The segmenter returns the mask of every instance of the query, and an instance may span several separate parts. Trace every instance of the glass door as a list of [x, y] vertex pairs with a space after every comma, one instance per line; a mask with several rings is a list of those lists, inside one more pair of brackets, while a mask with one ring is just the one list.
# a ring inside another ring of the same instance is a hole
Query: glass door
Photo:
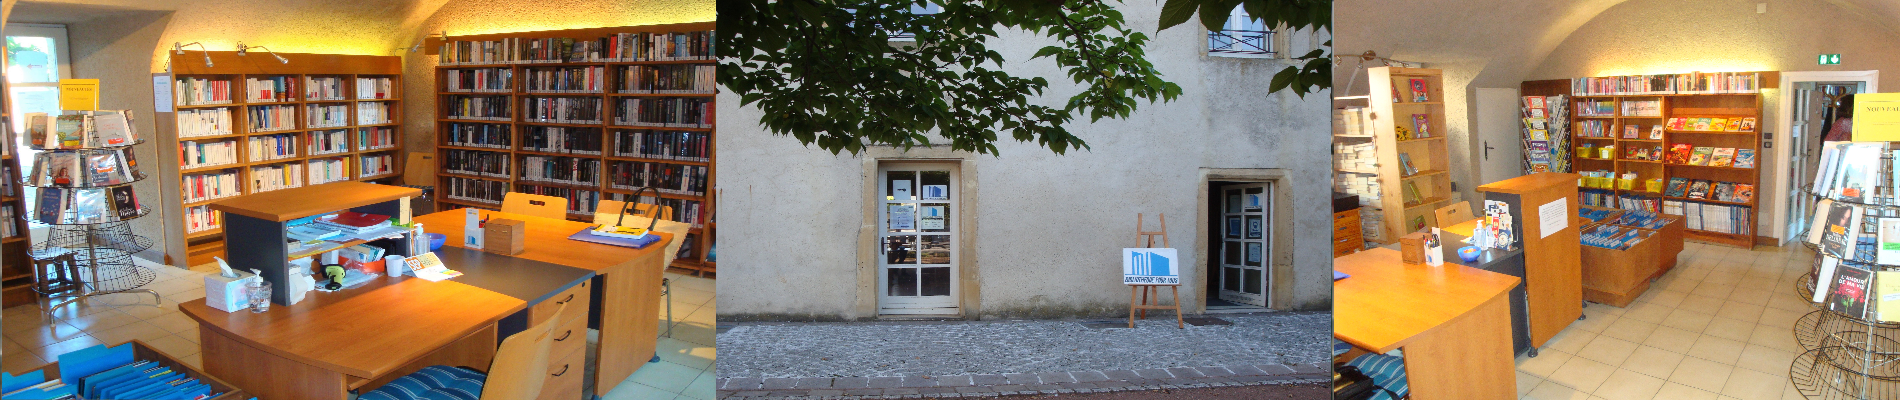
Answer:
[[[8, 83], [8, 103], [10, 107], [12, 135], [22, 171], [17, 172], [23, 176], [32, 171], [37, 151], [26, 146], [24, 115], [30, 113], [60, 114], [57, 82], [61, 78], [72, 78], [67, 55], [67, 35], [64, 25], [9, 23], [5, 28], [7, 58], [5, 75]], [[35, 188], [22, 186], [22, 194], [28, 199], [37, 198]]]
[[1224, 187], [1221, 210], [1224, 227], [1220, 261], [1221, 268], [1218, 278], [1219, 298], [1226, 301], [1263, 307], [1268, 307], [1264, 291], [1270, 284], [1271, 274], [1266, 267], [1269, 263], [1271, 251], [1271, 233], [1269, 228], [1271, 187], [1264, 183], [1232, 185]]
[[878, 180], [881, 184], [876, 199], [879, 228], [879, 306], [881, 314], [954, 314], [958, 312], [957, 251], [958, 245], [955, 220], [958, 175], [951, 164], [887, 164], [880, 167]]

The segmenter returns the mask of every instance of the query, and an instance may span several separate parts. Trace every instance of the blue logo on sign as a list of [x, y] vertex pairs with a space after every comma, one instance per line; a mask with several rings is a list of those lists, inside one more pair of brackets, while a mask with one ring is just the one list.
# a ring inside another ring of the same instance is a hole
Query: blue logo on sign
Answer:
[[1131, 253], [1133, 269], [1133, 274], [1137, 275], [1156, 276], [1167, 276], [1171, 275], [1169, 261], [1167, 257], [1153, 252], [1135, 251]]

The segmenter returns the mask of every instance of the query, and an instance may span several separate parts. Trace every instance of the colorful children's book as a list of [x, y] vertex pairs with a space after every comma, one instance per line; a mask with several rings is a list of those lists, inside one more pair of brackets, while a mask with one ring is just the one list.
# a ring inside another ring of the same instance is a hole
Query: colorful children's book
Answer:
[[1710, 127], [1705, 130], [1712, 131], [1724, 131], [1728, 130], [1728, 119], [1724, 118], [1710, 118]]
[[1421, 78], [1411, 78], [1409, 84], [1412, 95], [1412, 102], [1426, 102], [1430, 101], [1427, 92], [1425, 79]]
[[1631, 124], [1633, 125], [1626, 125], [1623, 134], [1623, 139], [1637, 139], [1638, 137], [1639, 130], [1638, 126]]
[[1651, 126], [1650, 133], [1648, 139], [1651, 140], [1662, 140], [1664, 136], [1664, 126], [1660, 124]]
[[1754, 131], [1756, 128], [1756, 118], [1752, 117], [1746, 117], [1741, 119], [1740, 127], [1739, 131]]
[[1717, 182], [1712, 185], [1712, 192], [1711, 197], [1716, 200], [1725, 201], [1734, 201], [1734, 184], [1727, 182]]
[[1687, 163], [1689, 165], [1708, 165], [1713, 148], [1709, 147], [1695, 147]]
[[1673, 117], [1668, 120], [1668, 130], [1685, 130], [1687, 122], [1687, 118], [1681, 117]]
[[1671, 146], [1666, 162], [1673, 164], [1684, 164], [1689, 160], [1693, 147], [1689, 144], [1679, 143]]
[[1741, 118], [1731, 118], [1727, 120], [1726, 129], [1724, 130], [1734, 132], [1743, 130], [1741, 127]]
[[1734, 201], [1744, 203], [1751, 202], [1755, 193], [1755, 188], [1753, 184], [1739, 183], [1734, 184]]
[[1736, 149], [1733, 165], [1736, 168], [1755, 168], [1756, 160], [1756, 149]]
[[1674, 177], [1669, 179], [1665, 192], [1665, 196], [1674, 197], [1683, 197], [1687, 189], [1688, 183], [1687, 179], [1679, 177]]
[[1710, 189], [1710, 181], [1696, 180], [1690, 183], [1685, 197], [1693, 199], [1707, 199]]
[[1430, 123], [1428, 114], [1412, 114], [1413, 127], [1416, 133], [1415, 133], [1414, 137], [1419, 139], [1432, 137]]
[[1694, 118], [1693, 124], [1691, 126], [1689, 130], [1700, 131], [1708, 131], [1710, 127], [1711, 123], [1710, 118]]
[[1728, 167], [1733, 165], [1735, 152], [1735, 148], [1715, 148], [1712, 153], [1709, 165], [1716, 167]]

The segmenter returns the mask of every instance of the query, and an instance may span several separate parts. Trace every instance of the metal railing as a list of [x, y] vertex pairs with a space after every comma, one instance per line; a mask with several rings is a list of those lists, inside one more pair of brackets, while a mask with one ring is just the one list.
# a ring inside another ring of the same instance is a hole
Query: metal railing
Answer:
[[1209, 53], [1215, 54], [1255, 55], [1271, 57], [1276, 55], [1273, 45], [1274, 31], [1230, 30], [1223, 31], [1210, 31], [1208, 35]]

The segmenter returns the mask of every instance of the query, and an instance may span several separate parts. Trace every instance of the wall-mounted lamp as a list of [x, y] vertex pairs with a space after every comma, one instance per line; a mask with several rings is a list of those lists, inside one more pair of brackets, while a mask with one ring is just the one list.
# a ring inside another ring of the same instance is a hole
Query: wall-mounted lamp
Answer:
[[208, 51], [203, 44], [199, 42], [195, 42], [187, 44], [180, 44], [176, 41], [174, 44], [174, 54], [181, 55], [185, 54], [183, 46], [197, 45], [200, 49], [203, 55], [204, 62], [207, 67], [212, 67], [213, 63], [208, 55]]
[[257, 48], [265, 51], [277, 59], [280, 63], [287, 64], [288, 60], [285, 58], [276, 54], [265, 46], [247, 46], [240, 41], [237, 45], [237, 54], [241, 56], [247, 55], [249, 48]]

